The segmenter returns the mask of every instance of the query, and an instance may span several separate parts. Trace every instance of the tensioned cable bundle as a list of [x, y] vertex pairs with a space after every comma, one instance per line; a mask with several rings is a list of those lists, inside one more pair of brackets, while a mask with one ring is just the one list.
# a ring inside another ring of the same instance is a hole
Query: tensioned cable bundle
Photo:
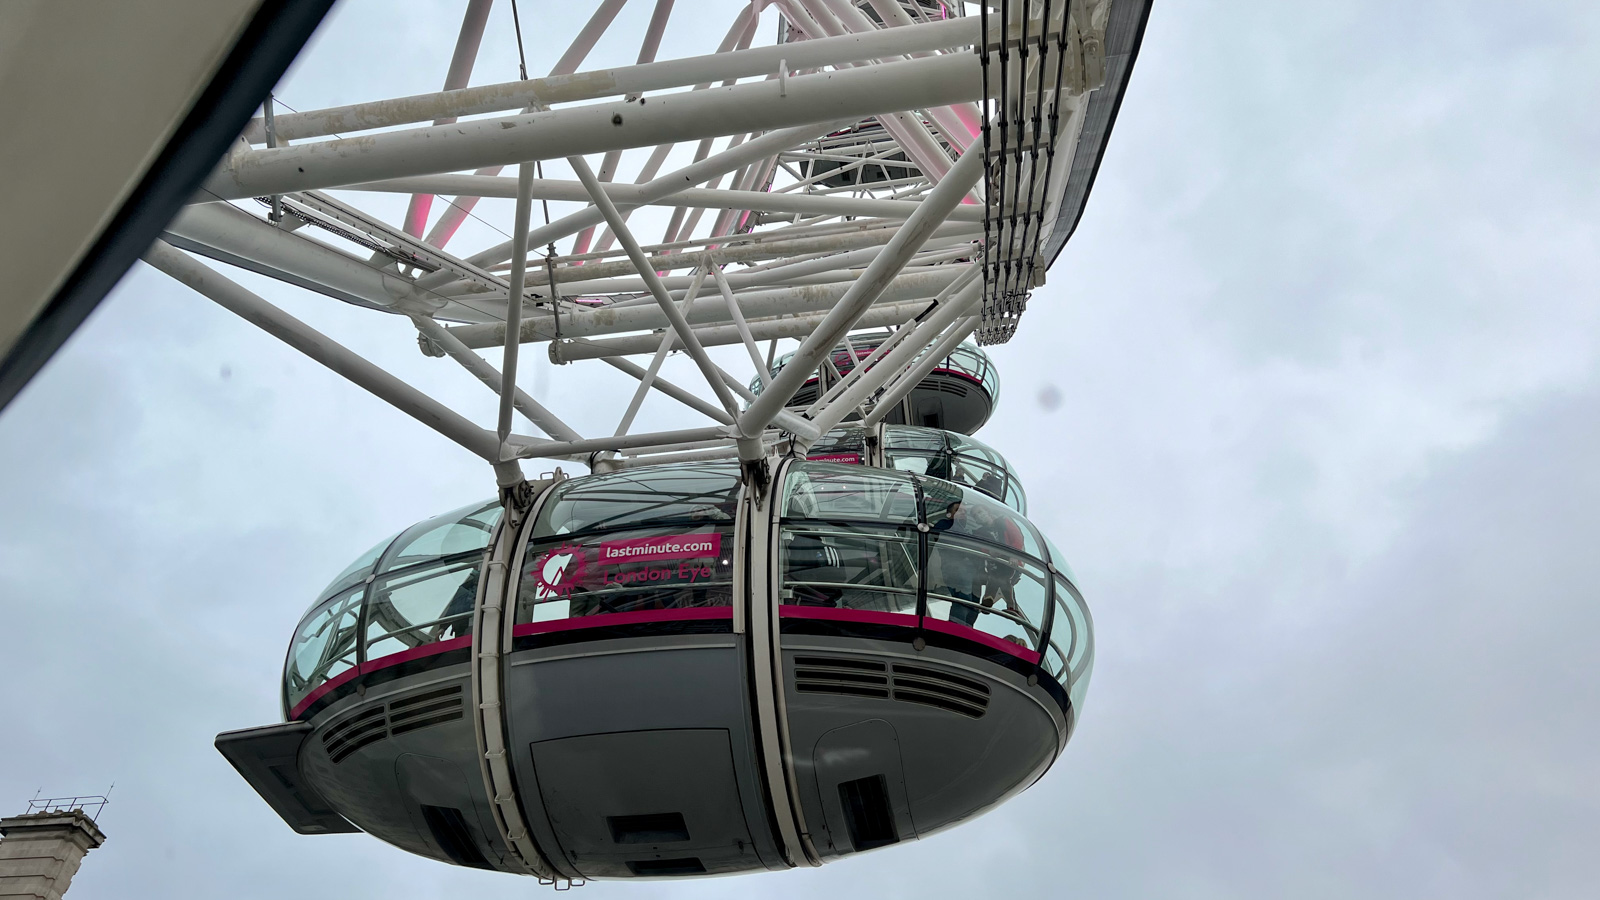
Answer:
[[[1084, 75], [1086, 50], [1096, 42], [1082, 0], [1000, 0], [998, 24], [989, 5], [982, 6], [981, 47], [984, 97], [990, 97], [992, 84], [998, 88], [985, 115], [983, 137], [987, 180], [985, 229], [984, 292], [977, 341], [984, 345], [1006, 343], [1013, 334], [1044, 266], [1038, 254], [1045, 235], [1045, 199], [1054, 175], [1056, 154], [1061, 135], [1064, 87], [1079, 93], [1098, 85]], [[1029, 7], [1039, 10], [1038, 19], [1028, 15]]]

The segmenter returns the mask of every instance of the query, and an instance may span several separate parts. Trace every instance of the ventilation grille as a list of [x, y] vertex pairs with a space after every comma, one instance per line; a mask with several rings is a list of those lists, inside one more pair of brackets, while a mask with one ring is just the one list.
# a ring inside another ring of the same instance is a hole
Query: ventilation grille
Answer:
[[886, 699], [890, 697], [890, 681], [884, 663], [865, 660], [812, 657], [797, 657], [795, 661], [795, 677], [797, 690], [801, 692], [873, 697]]
[[958, 379], [940, 379], [936, 381], [930, 379], [931, 384], [926, 386], [935, 387], [937, 391], [965, 398], [970, 393], [967, 385]]
[[355, 751], [388, 736], [383, 707], [375, 707], [364, 711], [328, 729], [321, 737], [332, 762], [338, 763]]
[[389, 702], [389, 721], [391, 735], [395, 736], [433, 725], [456, 720], [463, 718], [462, 688], [459, 684], [448, 688], [430, 691]]
[[975, 718], [983, 717], [989, 701], [989, 687], [977, 680], [934, 668], [896, 663], [893, 668], [894, 699], [936, 707]]
[[363, 711], [330, 727], [321, 738], [332, 762], [339, 763], [360, 749], [390, 736], [396, 736], [434, 725], [462, 719], [465, 713], [461, 685], [418, 693], [391, 701], [386, 706], [377, 706]]
[[988, 686], [978, 680], [931, 667], [896, 663], [891, 668], [883, 662], [860, 659], [813, 657], [797, 657], [795, 661], [795, 683], [798, 692], [891, 699], [935, 707], [974, 718], [981, 718], [986, 712], [990, 694]]

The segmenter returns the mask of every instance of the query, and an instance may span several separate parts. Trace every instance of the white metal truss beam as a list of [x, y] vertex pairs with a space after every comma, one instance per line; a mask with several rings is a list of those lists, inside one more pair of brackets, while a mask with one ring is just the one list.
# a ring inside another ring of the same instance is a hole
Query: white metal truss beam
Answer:
[[[558, 336], [556, 317], [545, 312], [532, 315], [520, 323], [523, 342], [547, 341], [562, 337], [573, 338], [666, 328], [671, 324], [666, 314], [657, 306], [642, 305], [619, 308], [602, 308], [591, 311], [562, 311]], [[829, 310], [841, 301], [857, 281], [846, 283], [796, 286], [747, 291], [737, 295], [745, 317], [753, 322], [758, 318]], [[934, 297], [962, 273], [959, 267], [937, 266], [921, 272], [902, 274], [880, 287], [873, 299], [881, 303]], [[451, 331], [469, 347], [478, 348], [502, 345], [505, 332], [503, 323], [459, 326]], [[717, 324], [731, 321], [722, 298], [697, 298], [683, 317], [692, 325]]]
[[[974, 17], [824, 39], [642, 64], [634, 66], [524, 80], [275, 116], [275, 133], [281, 140], [296, 140], [418, 123], [444, 117], [457, 117], [668, 90], [711, 82], [776, 74], [782, 62], [790, 72], [815, 69], [861, 61], [970, 46], [978, 42], [979, 23]], [[253, 145], [266, 142], [263, 119], [255, 118], [242, 135]]]
[[[907, 219], [919, 204], [913, 201], [723, 189], [687, 188], [666, 196], [652, 197], [642, 185], [604, 184], [604, 193], [616, 204], [636, 206], [650, 205], [756, 211], [844, 217], [854, 216]], [[517, 192], [517, 180], [513, 178], [470, 175], [435, 175], [403, 178], [349, 185], [344, 189], [379, 192], [452, 194], [460, 196], [514, 198]], [[586, 201], [590, 198], [580, 182], [537, 178], [532, 187], [534, 199], [557, 201]], [[978, 205], [955, 210], [950, 217], [950, 221], [983, 222], [984, 212]]]
[[739, 85], [705, 91], [575, 107], [518, 116], [404, 130], [362, 137], [232, 153], [203, 188], [218, 199], [235, 199], [347, 185], [384, 179], [549, 159], [873, 116], [900, 110], [975, 100], [981, 97], [980, 63], [972, 54], [951, 54], [878, 66]]
[[[528, 45], [547, 77], [475, 86], [469, 84], [489, 2], [469, 0], [462, 17], [443, 91], [299, 113], [255, 121], [147, 257], [156, 265], [494, 464], [502, 486], [521, 478], [516, 459], [539, 457], [578, 461], [596, 470], [799, 451], [850, 416], [877, 423], [975, 328], [980, 343], [1005, 339], [1063, 233], [1075, 221], [1110, 126], [1102, 85], [1124, 86], [1129, 38], [1149, 0], [1060, 0], [946, 7], [952, 18], [935, 22], [902, 0], [750, 0], [724, 29], [695, 28], [696, 55], [658, 61], [675, 7], [681, 19], [686, 3], [587, 0], [586, 21], [564, 51]], [[453, 360], [498, 397], [498, 418], [486, 427], [441, 405], [191, 258], [192, 252], [368, 309], [408, 317], [425, 355]], [[631, 398], [596, 438], [586, 436], [517, 386], [520, 345], [539, 341], [553, 362], [584, 367], [560, 379], [628, 376]], [[626, 15], [637, 64], [576, 72], [599, 46], [613, 48]], [[632, 433], [653, 393], [677, 403], [669, 430]], [[691, 358], [704, 383], [668, 380], [667, 358], [678, 351]], [[834, 375], [804, 410], [787, 404], [822, 369]], [[451, 253], [442, 249], [470, 214], [509, 240], [466, 229]], [[411, 195], [398, 223], [363, 208], [394, 209], [382, 193]], [[577, 179], [536, 177], [533, 165], [562, 159]], [[770, 371], [781, 340], [798, 342], [781, 371]], [[862, 358], [859, 330], [888, 328]], [[780, 21], [779, 44], [756, 45], [774, 16]], [[254, 215], [247, 198], [267, 198], [274, 215]], [[562, 203], [559, 213], [532, 222], [535, 207]], [[832, 362], [841, 346], [857, 361], [847, 369]], [[514, 412], [542, 433], [515, 433]], [[516, 199], [514, 220], [502, 206], [481, 198]]]

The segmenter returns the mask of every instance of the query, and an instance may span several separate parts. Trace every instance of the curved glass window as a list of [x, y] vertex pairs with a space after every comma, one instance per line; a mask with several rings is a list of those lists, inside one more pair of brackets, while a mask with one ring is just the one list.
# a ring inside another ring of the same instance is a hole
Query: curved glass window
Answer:
[[317, 688], [346, 671], [376, 662], [381, 668], [386, 657], [469, 635], [483, 554], [503, 510], [496, 501], [478, 503], [426, 520], [375, 546], [344, 571], [333, 583], [334, 598], [319, 603], [303, 618], [291, 646], [285, 674], [285, 698], [291, 711]]
[[393, 543], [376, 570], [381, 573], [450, 555], [484, 550], [488, 545], [494, 529], [503, 511], [499, 500], [471, 505], [427, 520], [403, 532]]
[[703, 464], [651, 467], [571, 479], [556, 487], [542, 509], [533, 534], [535, 538], [656, 524], [675, 523], [699, 526], [733, 522], [740, 486], [738, 468], [723, 463]]
[[918, 543], [914, 527], [840, 527], [818, 522], [790, 521], [779, 536], [783, 585], [779, 603], [786, 605], [814, 606], [915, 614], [917, 605]]
[[974, 344], [962, 343], [935, 367], [934, 371], [942, 371], [956, 373], [981, 384], [993, 402], [998, 404], [1000, 388], [997, 369], [986, 354]]
[[807, 461], [791, 464], [785, 485], [780, 532], [781, 604], [916, 614], [921, 600], [925, 627], [968, 628], [987, 636], [980, 641], [992, 645], [1008, 644], [1033, 654], [1043, 649], [1044, 627], [1050, 605], [1051, 581], [1044, 558], [1045, 548], [1035, 529], [1016, 512], [983, 495], [948, 482], [901, 473]]
[[358, 640], [360, 612], [364, 589], [359, 587], [330, 599], [315, 607], [302, 621], [293, 638], [286, 663], [285, 680], [286, 711], [295, 707], [316, 688], [358, 665]]
[[740, 487], [738, 469], [725, 463], [638, 469], [574, 479], [557, 486], [540, 514], [524, 556], [518, 589], [517, 624], [538, 623], [600, 614], [731, 606], [734, 524]]
[[1026, 500], [1021, 484], [1002, 455], [976, 439], [954, 432], [916, 426], [886, 425], [884, 429], [884, 456], [886, 467], [952, 482], [973, 488], [1025, 514]]
[[1042, 664], [1047, 673], [1066, 688], [1075, 713], [1079, 712], [1090, 680], [1094, 659], [1093, 626], [1089, 611], [1081, 596], [1067, 579], [1057, 576], [1055, 588], [1055, 613], [1051, 626], [1049, 644], [1044, 653]]
[[319, 598], [324, 598], [364, 580], [378, 559], [400, 534], [400, 532], [381, 541], [365, 552], [330, 582], [328, 586], [319, 594]]
[[927, 520], [933, 531], [974, 538], [1017, 551], [1042, 561], [1046, 558], [1043, 544], [1031, 523], [1014, 510], [979, 492], [962, 488], [949, 482], [925, 478], [918, 481], [923, 493]]
[[859, 427], [845, 427], [834, 429], [821, 436], [807, 451], [807, 459], [815, 461], [848, 464], [863, 464], [867, 462], [866, 429]]
[[785, 487], [783, 513], [784, 518], [875, 522], [886, 525], [916, 525], [918, 514], [915, 485], [906, 477], [879, 470], [808, 462], [791, 465]]
[[469, 635], [482, 560], [481, 553], [470, 553], [454, 557], [451, 561], [417, 565], [379, 577], [371, 583], [365, 617], [365, 658], [370, 661], [436, 642]]

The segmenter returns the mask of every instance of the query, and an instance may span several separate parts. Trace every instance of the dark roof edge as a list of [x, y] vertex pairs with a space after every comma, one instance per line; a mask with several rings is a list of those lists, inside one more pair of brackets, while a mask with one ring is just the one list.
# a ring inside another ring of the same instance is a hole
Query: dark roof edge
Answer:
[[0, 361], [0, 412], [18, 394], [80, 326], [197, 189], [304, 46], [335, 0], [263, 0], [206, 86], [143, 177], [50, 300]]
[[[1052, 265], [1076, 229], [1081, 218], [1100, 166], [1140, 49], [1153, 0], [1114, 0], [1106, 37], [1107, 84], [1092, 95], [1070, 174], [1065, 187], [1062, 205], [1043, 255]], [[1092, 150], [1092, 164], [1082, 165], [1085, 149]], [[1062, 227], [1069, 215], [1071, 219], [1070, 226]]]

